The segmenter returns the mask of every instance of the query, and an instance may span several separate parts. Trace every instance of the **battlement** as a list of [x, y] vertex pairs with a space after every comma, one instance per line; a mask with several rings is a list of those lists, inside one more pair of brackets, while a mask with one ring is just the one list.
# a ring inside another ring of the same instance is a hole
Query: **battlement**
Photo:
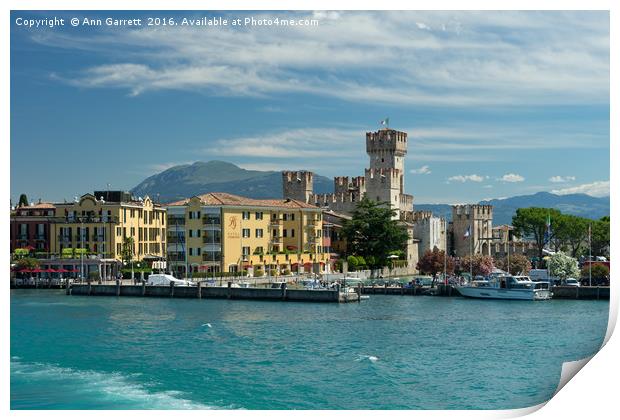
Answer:
[[342, 193], [357, 192], [361, 194], [365, 193], [365, 178], [360, 176], [361, 177], [354, 177], [350, 179], [346, 176], [341, 176], [337, 177], [334, 177], [334, 193]]
[[456, 205], [452, 206], [453, 220], [460, 219], [468, 219], [473, 216], [473, 218], [480, 219], [493, 219], [493, 205], [474, 205], [468, 204], [466, 205]]
[[414, 197], [412, 195], [406, 194], [400, 194], [399, 198], [400, 204], [400, 209], [405, 209], [410, 212], [413, 208]]
[[389, 152], [399, 156], [404, 156], [407, 152], [407, 133], [391, 129], [382, 129], [376, 132], [366, 132], [366, 149], [369, 154], [380, 152]]
[[283, 182], [291, 182], [295, 181], [300, 182], [304, 181], [308, 183], [313, 183], [313, 172], [307, 171], [288, 171], [284, 170], [286, 171], [282, 171]]
[[308, 202], [308, 200], [313, 191], [313, 172], [307, 171], [282, 171], [282, 179], [283, 197]]
[[415, 211], [413, 214], [413, 218], [415, 221], [419, 221], [425, 219], [430, 219], [433, 215], [432, 211], [428, 210], [424, 210], [422, 211]]

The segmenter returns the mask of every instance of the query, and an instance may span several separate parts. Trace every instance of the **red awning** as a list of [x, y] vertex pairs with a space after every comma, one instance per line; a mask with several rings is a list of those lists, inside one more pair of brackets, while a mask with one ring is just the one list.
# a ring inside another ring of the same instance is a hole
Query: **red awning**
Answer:
[[63, 268], [59, 268], [61, 269], [56, 270], [56, 272], [60, 273], [64, 273], [69, 272], [71, 271]]
[[307, 266], [312, 266], [312, 263], [311, 262], [307, 262], [303, 264], [305, 268]]
[[52, 268], [47, 268], [49, 269], [44, 270], [45, 272], [54, 273], [58, 272], [58, 271]]
[[253, 267], [252, 264], [246, 264], [242, 266], [245, 268], [251, 268]]
[[30, 272], [39, 273], [44, 272], [46, 271], [39, 268], [33, 270]]
[[27, 273], [32, 271], [29, 269], [21, 269], [17, 271], [21, 273]]

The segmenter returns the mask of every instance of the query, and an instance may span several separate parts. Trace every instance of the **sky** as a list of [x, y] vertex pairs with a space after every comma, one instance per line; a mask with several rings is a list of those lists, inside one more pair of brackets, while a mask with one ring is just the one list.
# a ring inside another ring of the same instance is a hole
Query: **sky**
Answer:
[[[415, 203], [461, 203], [548, 191], [561, 194], [582, 192], [595, 196], [609, 196], [609, 14], [605, 12], [216, 12], [11, 12], [11, 197], [14, 204], [22, 192], [32, 200], [62, 201], [98, 189], [131, 189], [147, 177], [178, 164], [217, 159], [232, 162], [244, 168], [265, 170], [306, 169], [327, 177], [362, 175], [369, 162], [365, 150], [365, 132], [381, 129], [380, 121], [389, 118], [391, 128], [409, 133], [404, 192], [414, 195]], [[317, 26], [232, 25], [232, 20], [249, 18], [260, 19], [315, 19]], [[228, 26], [185, 26], [183, 19], [228, 19]], [[22, 22], [56, 17], [65, 19], [64, 26], [25, 26]], [[140, 26], [107, 26], [105, 18], [142, 20]], [[149, 17], [173, 17], [174, 25], [147, 26]], [[83, 26], [83, 19], [102, 19], [102, 25]], [[71, 18], [80, 19], [76, 28], [69, 24]]]

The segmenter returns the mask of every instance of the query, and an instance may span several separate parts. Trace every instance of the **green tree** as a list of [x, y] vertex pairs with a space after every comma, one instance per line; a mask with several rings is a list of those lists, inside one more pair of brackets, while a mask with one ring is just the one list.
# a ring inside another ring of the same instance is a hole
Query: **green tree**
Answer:
[[35, 258], [27, 257], [26, 257], [19, 259], [16, 263], [16, 267], [18, 270], [27, 269], [31, 270], [34, 269], [39, 268], [39, 261]]
[[133, 259], [134, 253], [134, 241], [133, 237], [125, 237], [123, 240], [122, 246], [121, 253], [122, 260], [126, 263], [130, 263]]
[[358, 262], [358, 258], [356, 256], [352, 255], [351, 255], [347, 257], [347, 264], [350, 270], [356, 270], [359, 264]]
[[514, 217], [513, 215], [512, 223], [519, 236], [523, 238], [528, 237], [532, 237], [535, 241], [538, 252], [538, 259], [542, 262], [543, 250], [545, 243], [545, 233], [547, 229], [547, 218], [551, 218], [552, 230], [552, 234], [550, 240], [553, 240], [554, 221], [560, 216], [561, 212], [555, 209], [531, 207], [529, 208], [518, 208]]
[[[594, 284], [598, 284], [603, 281], [607, 280], [607, 276], [609, 275], [610, 270], [606, 265], [594, 263], [591, 267], [591, 277]], [[585, 265], [581, 271], [581, 279], [588, 281], [590, 278], [590, 265]]]
[[18, 207], [27, 206], [30, 204], [26, 195], [22, 193], [19, 198]]
[[556, 250], [569, 251], [572, 257], [576, 257], [583, 245], [587, 240], [589, 219], [571, 215], [560, 214], [555, 220], [552, 227], [554, 242], [556, 245]]
[[389, 203], [377, 202], [364, 198], [358, 203], [351, 220], [345, 222], [342, 229], [342, 233], [347, 242], [349, 253], [355, 255], [364, 257], [365, 261], [370, 261], [370, 257], [374, 257], [374, 263], [370, 268], [379, 268], [387, 265], [390, 250], [405, 248], [409, 237], [406, 229], [393, 219], [397, 212], [389, 207]]
[[571, 257], [560, 251], [553, 255], [548, 259], [548, 263], [549, 272], [552, 277], [556, 277], [562, 280], [573, 277], [573, 278], [577, 278], [580, 274], [578, 263], [576, 259]]
[[529, 259], [525, 256], [520, 254], [510, 255], [510, 270], [508, 270], [508, 258], [503, 258], [495, 261], [495, 265], [500, 269], [511, 273], [512, 274], [516, 274], [521, 273], [527, 276], [531, 268], [531, 264]]
[[603, 255], [609, 256], [610, 236], [610, 217], [607, 216], [592, 222], [592, 233], [591, 238], [592, 252], [592, 256]]
[[451, 256], [446, 256], [444, 251], [434, 247], [433, 250], [427, 250], [417, 264], [416, 268], [424, 274], [431, 274], [434, 282], [436, 278], [437, 273], [444, 271], [444, 261], [445, 263], [447, 273], [454, 273], [454, 260]]

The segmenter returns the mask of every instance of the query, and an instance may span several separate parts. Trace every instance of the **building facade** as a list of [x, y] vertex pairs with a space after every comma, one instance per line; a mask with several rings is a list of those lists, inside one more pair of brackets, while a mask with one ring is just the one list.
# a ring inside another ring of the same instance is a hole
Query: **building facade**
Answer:
[[330, 271], [329, 251], [324, 248], [322, 210], [303, 201], [290, 199], [256, 200], [225, 193], [210, 193], [167, 204], [168, 224], [168, 241], [167, 252], [170, 269], [178, 276], [186, 276], [193, 272], [217, 273], [221, 272], [238, 273], [245, 271], [251, 276], [262, 272], [268, 275], [273, 269], [279, 274], [290, 272], [321, 272]]
[[55, 212], [55, 206], [51, 203], [40, 203], [18, 207], [12, 212], [10, 222], [10, 251], [12, 253], [19, 248], [35, 252], [35, 254], [45, 254], [50, 252], [50, 240], [51, 224], [54, 218]]
[[493, 240], [492, 233], [493, 207], [490, 205], [469, 205], [458, 205], [452, 206], [452, 250], [451, 254], [457, 257], [461, 257], [473, 254], [491, 255], [491, 251]]
[[[127, 254], [126, 250], [131, 250], [131, 259], [136, 261], [164, 259], [166, 250], [166, 218], [165, 209], [154, 203], [149, 197], [136, 199], [128, 193], [118, 191], [102, 192], [96, 191], [95, 194], [86, 194], [70, 203], [57, 203], [55, 217], [51, 227], [52, 246], [50, 253], [61, 256], [69, 253], [74, 249], [85, 249], [87, 253], [105, 259], [122, 260]], [[116, 201], [106, 201], [105, 196]]]
[[418, 211], [414, 213], [413, 220], [413, 236], [419, 240], [418, 249], [418, 255], [420, 259], [427, 250], [432, 250], [436, 247], [440, 250], [447, 250], [446, 220], [442, 218], [435, 216], [429, 211]]

